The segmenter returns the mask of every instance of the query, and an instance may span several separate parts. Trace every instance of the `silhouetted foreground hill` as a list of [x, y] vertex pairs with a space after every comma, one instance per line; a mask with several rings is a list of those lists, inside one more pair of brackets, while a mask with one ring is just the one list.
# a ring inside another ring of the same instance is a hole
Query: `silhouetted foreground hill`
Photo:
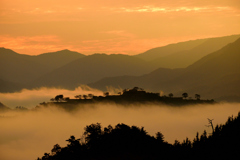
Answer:
[[152, 49], [136, 56], [145, 60], [147, 60], [157, 67], [168, 68], [183, 68], [187, 67], [195, 62], [201, 58], [211, 53], [220, 49], [226, 45], [235, 41], [240, 37], [240, 35], [231, 35], [233, 36], [229, 36], [213, 38], [202, 39], [189, 41], [172, 44], [162, 47], [157, 47], [159, 48]]
[[36, 79], [44, 74], [45, 74], [70, 62], [79, 58], [81, 58], [85, 56], [81, 54], [80, 53], [74, 52], [68, 50], [64, 50], [56, 52], [41, 54], [42, 55], [33, 56], [21, 54], [19, 54], [9, 49], [1, 48], [0, 49], [0, 78], [6, 81], [20, 83], [24, 84]]
[[190, 160], [194, 159], [199, 160], [205, 159], [209, 160], [216, 159], [239, 159], [240, 157], [239, 153], [240, 147], [240, 112], [236, 118], [230, 117], [224, 125], [217, 125], [213, 130], [212, 134], [208, 135], [205, 130], [202, 135], [197, 134], [193, 141], [191, 141], [187, 138], [181, 143], [176, 140], [174, 144], [170, 144], [164, 140], [164, 136], [161, 132], [157, 132], [155, 136], [149, 135], [143, 127], [140, 128], [136, 126], [129, 126], [125, 124], [118, 124], [114, 127], [110, 126], [103, 128], [100, 123], [89, 125], [85, 127], [85, 131], [82, 138], [77, 139], [73, 136], [66, 140], [69, 144], [65, 147], [61, 147], [56, 143], [50, 153], [45, 153], [43, 157], [37, 160], [92, 160], [92, 159], [99, 160], [117, 159], [118, 160], [129, 160], [136, 159], [140, 160], [147, 159], [168, 159], [172, 160], [177, 159], [181, 159]]
[[126, 76], [107, 78], [101, 80], [95, 83], [89, 85], [89, 86], [103, 90], [104, 90], [106, 86], [120, 87], [123, 88], [131, 88], [137, 85], [147, 90], [156, 92], [163, 91], [167, 94], [171, 92], [178, 95], [184, 92], [191, 94], [197, 93], [205, 96], [207, 96], [203, 98], [211, 98], [221, 100], [226, 100], [230, 99], [235, 101], [239, 101], [240, 95], [240, 87], [239, 83], [240, 79], [240, 70], [239, 72], [240, 64], [239, 62], [240, 58], [240, 39], [234, 42], [229, 44], [221, 49], [206, 56], [201, 59], [188, 67], [184, 69], [164, 69], [160, 68], [148, 74], [141, 76]]

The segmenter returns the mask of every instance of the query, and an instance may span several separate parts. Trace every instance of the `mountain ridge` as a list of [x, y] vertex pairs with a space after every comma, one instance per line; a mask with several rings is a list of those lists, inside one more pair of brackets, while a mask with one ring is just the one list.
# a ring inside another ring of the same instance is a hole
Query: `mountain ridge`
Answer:
[[[240, 38], [234, 42], [227, 45], [221, 49], [212, 53], [207, 55], [188, 67], [184, 69], [176, 69], [168, 70], [167, 73], [163, 72], [163, 69], [160, 68], [148, 74], [141, 76], [119, 77], [106, 78], [94, 83], [88, 85], [91, 87], [104, 89], [104, 87], [109, 86], [126, 88], [130, 88], [135, 86], [135, 84], [141, 87], [151, 91], [157, 91], [161, 90], [167, 93], [171, 92], [175, 94], [181, 95], [181, 93], [186, 92], [193, 94], [199, 93], [207, 97], [218, 98], [222, 96], [228, 96], [228, 94], [231, 94], [235, 96], [240, 97], [239, 90], [240, 90], [240, 86], [237, 81], [240, 80], [240, 72], [238, 71], [240, 67], [240, 63], [238, 62], [240, 58]], [[165, 77], [172, 72], [176, 72], [173, 77]], [[230, 88], [226, 89], [226, 85], [232, 86]], [[123, 82], [128, 82], [128, 84], [124, 84]], [[228, 90], [228, 93], [223, 92]]]
[[[148, 63], [141, 59], [131, 56], [119, 54], [105, 55], [107, 54], [93, 54], [80, 59], [78, 59], [50, 73], [45, 75], [33, 82], [34, 83], [38, 83], [40, 86], [44, 84], [48, 86], [58, 85], [64, 87], [72, 89], [81, 84], [85, 84], [89, 82], [93, 82], [97, 79], [100, 80], [100, 79], [108, 76], [129, 75], [139, 75], [150, 72], [154, 68]], [[56, 81], [52, 81], [53, 78]]]
[[7, 81], [10, 81], [18, 83], [23, 83], [21, 84], [27, 83], [35, 79], [41, 75], [53, 70], [74, 60], [82, 57], [85, 56], [79, 53], [66, 50], [56, 52], [52, 52], [34, 56], [22, 54], [17, 53], [12, 50], [8, 49], [2, 47], [1, 49], [0, 47], [0, 68], [4, 68], [4, 70], [0, 70], [0, 77]]
[[[223, 67], [220, 66], [218, 71], [214, 65], [207, 65], [213, 69], [201, 67], [203, 69], [196, 71], [199, 63], [200, 67], [205, 60], [214, 55], [213, 52], [202, 57], [200, 64], [198, 61], [187, 67], [182, 69], [160, 68], [149, 61], [144, 60], [135, 56], [132, 56], [117, 54], [108, 55], [104, 54], [95, 54], [87, 56], [80, 54], [80, 53], [67, 50], [67, 49], [55, 52], [45, 53], [35, 56], [21, 55], [9, 49], [0, 48], [0, 67], [5, 69], [0, 70], [0, 77], [2, 84], [20, 84], [16, 86], [29, 89], [39, 87], [60, 87], [69, 89], [73, 89], [82, 84], [91, 84], [104, 83], [104, 86], [112, 83], [114, 87], [124, 82], [127, 84], [122, 88], [131, 88], [137, 86], [150, 90], [156, 91], [163, 90], [169, 92], [179, 93], [190, 86], [195, 85], [191, 90], [192, 92], [198, 88], [203, 89], [204, 85], [216, 82], [216, 78], [222, 78], [222, 84], [229, 80], [228, 76], [234, 75], [237, 79], [237, 68], [239, 68], [237, 61], [240, 57], [228, 56], [220, 58], [221, 63], [232, 68], [230, 72]], [[206, 40], [202, 41], [198, 41], [199, 45], [194, 43], [190, 46], [191, 50], [199, 50], [203, 51], [208, 50], [210, 44], [204, 44], [210, 40]], [[225, 43], [226, 35], [225, 37], [215, 38], [209, 39], [212, 41], [222, 41], [221, 43]], [[225, 47], [223, 47], [221, 52], [225, 52], [223, 48], [232, 52], [227, 46], [234, 45], [237, 41], [230, 43]], [[233, 61], [235, 63], [224, 64], [224, 60]], [[211, 49], [213, 50], [222, 45], [214, 44], [216, 46]], [[111, 77], [119, 77], [110, 82]], [[207, 48], [199, 49], [203, 45]], [[200, 78], [204, 75], [208, 75], [204, 78]], [[237, 53], [240, 48], [236, 48]], [[12, 91], [11, 86], [8, 90]], [[232, 35], [227, 37], [231, 39]], [[213, 61], [212, 64], [218, 63]], [[211, 79], [206, 77], [214, 77]], [[103, 86], [99, 88], [105, 89]], [[232, 65], [235, 64], [235, 69]], [[174, 46], [175, 44], [167, 46]], [[148, 81], [150, 84], [146, 85]]]
[[[220, 49], [226, 45], [233, 42], [239, 38], [240, 38], [240, 35], [230, 35], [232, 36], [217, 37], [213, 38], [201, 39], [183, 42], [178, 43], [165, 46], [156, 48], [155, 50], [157, 51], [150, 51], [152, 50], [147, 51], [142, 54], [137, 55], [137, 57], [142, 58], [149, 61], [156, 66], [164, 68], [185, 68], [192, 64], [201, 58], [211, 53]], [[154, 57], [155, 55], [155, 58], [150, 60], [149, 57]], [[168, 49], [172, 49], [171, 53]]]

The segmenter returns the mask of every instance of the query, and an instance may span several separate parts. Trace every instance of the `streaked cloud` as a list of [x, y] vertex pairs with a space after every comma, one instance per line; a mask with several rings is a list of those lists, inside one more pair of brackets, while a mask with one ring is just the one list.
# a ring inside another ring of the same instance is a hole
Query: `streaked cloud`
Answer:
[[[96, 53], [117, 54], [127, 54], [132, 55], [140, 53], [149, 49], [149, 48], [153, 48], [161, 46], [166, 45], [172, 42], [177, 42], [173, 36], [172, 39], [167, 39], [163, 38], [161, 39], [153, 38], [145, 39], [136, 37], [134, 34], [128, 33], [124, 31], [114, 31], [104, 31], [100, 34], [106, 34], [111, 37], [106, 39], [85, 40], [73, 42], [69, 42], [64, 45], [60, 37], [54, 36], [22, 36], [18, 37], [4, 36], [0, 36], [0, 46], [11, 49], [19, 53], [23, 54], [27, 53], [31, 55], [37, 55], [43, 53], [49, 52], [53, 52], [64, 49], [67, 49], [79, 52], [87, 55]], [[192, 38], [186, 37], [183, 39], [189, 40]]]
[[200, 0], [180, 0], [163, 0], [159, 1], [153, 0], [123, 0], [119, 1], [105, 0], [101, 0], [97, 1], [93, 0], [73, 0], [69, 2], [62, 0], [43, 0], [39, 1], [23, 0], [15, 0], [14, 3], [6, 0], [2, 0], [0, 6], [0, 22], [1, 26], [0, 35], [0, 47], [6, 47], [25, 54], [36, 54], [63, 49], [68, 49], [77, 51], [86, 54], [92, 54], [98, 52], [110, 54], [111, 53], [138, 54], [152, 48], [164, 45], [168, 43], [174, 43], [187, 40], [200, 38], [224, 36], [234, 34], [239, 34], [240, 22], [240, 4], [239, 0]]
[[[1, 37], [0, 35], [0, 46], [7, 48], [12, 49], [15, 51], [20, 51], [20, 53], [24, 54], [26, 53], [22, 51], [28, 51], [28, 54], [34, 55], [38, 54], [43, 53], [46, 51], [57, 51], [67, 46], [60, 44], [61, 40], [60, 41], [59, 37], [52, 35], [32, 36], [20, 36], [14, 37], [6, 35], [2, 35]], [[36, 50], [38, 51], [36, 54]]]
[[147, 6], [141, 6], [143, 7], [126, 8], [125, 7], [119, 8], [113, 8], [110, 10], [114, 10], [118, 12], [160, 12], [164, 13], [175, 12], [217, 12], [215, 11], [220, 12], [225, 11], [232, 12], [236, 10], [230, 7], [207, 7], [209, 6], [203, 7], [184, 7], [186, 6], [180, 7], [165, 7]]

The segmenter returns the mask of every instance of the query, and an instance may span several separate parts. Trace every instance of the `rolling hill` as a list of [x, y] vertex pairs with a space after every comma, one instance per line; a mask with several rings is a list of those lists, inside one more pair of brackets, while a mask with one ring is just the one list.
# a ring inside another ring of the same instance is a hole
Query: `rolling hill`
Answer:
[[104, 90], [108, 86], [127, 88], [138, 86], [146, 89], [151, 91], [155, 91], [159, 92], [160, 90], [167, 94], [171, 92], [180, 96], [184, 92], [188, 92], [191, 96], [197, 93], [202, 95], [202, 97], [207, 98], [214, 98], [220, 100], [224, 100], [239, 101], [240, 97], [240, 83], [240, 62], [239, 64], [240, 57], [240, 38], [234, 42], [227, 45], [219, 50], [212, 53], [202, 58], [193, 64], [188, 67], [184, 69], [164, 69], [160, 68], [148, 74], [141, 76], [130, 76], [106, 78], [99, 81], [95, 83], [89, 84], [89, 86], [100, 89]]
[[157, 67], [168, 68], [185, 68], [192, 64], [201, 58], [211, 53], [220, 49], [226, 45], [235, 41], [240, 37], [240, 35], [231, 35], [233, 36], [229, 36], [213, 38], [194, 40], [185, 42], [181, 42], [176, 44], [172, 44], [162, 47], [155, 48], [138, 55], [135, 55], [138, 57], [147, 60]]
[[[65, 50], [33, 56], [19, 54], [9, 49], [0, 48], [0, 67], [5, 69], [0, 69], [0, 92], [8, 92], [16, 91], [22, 88], [49, 87], [59, 87], [73, 89], [79, 85], [84, 84], [90, 84], [90, 86], [104, 90], [106, 86], [112, 86], [126, 88], [130, 88], [138, 86], [151, 91], [164, 91], [167, 95], [169, 91], [175, 94], [179, 94], [184, 91], [191, 93], [197, 92], [203, 95], [211, 96], [213, 90], [217, 91], [213, 98], [224, 97], [234, 97], [238, 96], [238, 92], [232, 92], [232, 95], [223, 95], [219, 93], [239, 87], [236, 83], [239, 81], [239, 74], [238, 69], [240, 68], [238, 64], [239, 40], [224, 47], [225, 43], [235, 40], [239, 35], [230, 36], [197, 40], [168, 45], [164, 47], [156, 48], [135, 56], [97, 54], [86, 56], [76, 52]], [[181, 65], [189, 65], [188, 67], [180, 69], [170, 69]], [[169, 67], [167, 68], [158, 67], [164, 65]], [[191, 65], [191, 61], [197, 61]], [[229, 89], [226, 89], [226, 85], [228, 85]], [[227, 83], [231, 82], [231, 86]]]
[[34, 57], [36, 62], [46, 66], [52, 70], [56, 69], [65, 65], [71, 62], [80, 58], [82, 58], [86, 56], [77, 52], [71, 51], [66, 49], [64, 50], [63, 50], [55, 52], [44, 53], [36, 56]]
[[0, 79], [0, 92], [11, 92], [20, 91], [23, 87], [24, 86], [18, 83], [11, 82]]
[[116, 54], [117, 55], [94, 54], [74, 61], [49, 73], [34, 81], [32, 83], [33, 86], [55, 86], [67, 88], [72, 89], [76, 87], [81, 84], [85, 84], [99, 80], [105, 77], [115, 76], [130, 75], [141, 75], [149, 72], [155, 68], [147, 62], [138, 58], [131, 56]]
[[84, 55], [74, 52], [67, 50], [60, 51], [56, 52], [41, 54], [42, 55], [33, 56], [21, 54], [19, 54], [9, 49], [1, 48], [0, 49], [0, 78], [6, 81], [9, 81], [17, 83], [28, 83], [34, 79], [38, 78], [44, 74], [64, 65], [76, 59], [84, 57]]

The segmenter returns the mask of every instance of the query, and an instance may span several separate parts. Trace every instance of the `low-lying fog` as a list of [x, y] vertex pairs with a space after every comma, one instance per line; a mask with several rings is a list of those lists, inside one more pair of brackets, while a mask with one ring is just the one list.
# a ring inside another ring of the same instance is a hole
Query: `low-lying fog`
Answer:
[[[74, 90], [61, 89], [55, 88], [44, 88], [46, 87], [31, 90], [25, 89], [19, 92], [11, 93], [0, 93], [0, 102], [7, 106], [11, 108], [15, 108], [17, 106], [22, 106], [28, 108], [32, 108], [36, 106], [38, 104], [42, 102], [49, 102], [51, 98], [53, 98], [57, 95], [63, 94], [66, 97], [74, 98], [74, 96], [79, 95], [84, 95], [93, 94], [97, 96], [98, 95], [103, 95], [103, 92], [99, 90], [95, 89], [93, 89], [85, 85], [81, 85], [83, 86], [80, 86]], [[109, 92], [114, 93], [118, 89], [110, 88], [109, 87]]]
[[[159, 131], [163, 133], [166, 141], [173, 143], [175, 139], [181, 141], [187, 137], [192, 140], [195, 136], [197, 131], [201, 134], [205, 129], [209, 133], [211, 132], [211, 128], [206, 127], [208, 124], [207, 118], [213, 119], [213, 125], [224, 123], [230, 115], [236, 116], [240, 110], [240, 104], [234, 104], [220, 103], [222, 104], [208, 105], [199, 105], [183, 107], [173, 107], [161, 105], [147, 104], [149, 105], [136, 105], [126, 106], [110, 104], [92, 105], [83, 107], [79, 106], [79, 109], [71, 113], [55, 107], [43, 108], [37, 111], [30, 110], [25, 112], [19, 112], [13, 111], [0, 113], [0, 159], [7, 160], [27, 160], [25, 159], [33, 160], [42, 156], [46, 152], [50, 152], [53, 146], [58, 143], [63, 147], [67, 144], [66, 140], [73, 134], [77, 139], [84, 133], [84, 126], [99, 122], [104, 128], [110, 124], [114, 126], [119, 123], [124, 123], [128, 125], [135, 125], [139, 127], [143, 126], [150, 135], [155, 135], [155, 133]], [[48, 98], [42, 101], [48, 101], [50, 93], [53, 98], [56, 94], [65, 94], [59, 90], [56, 92], [43, 92], [38, 96], [43, 98], [45, 93]], [[14, 96], [18, 97], [21, 103], [19, 96], [22, 96], [22, 99], [27, 100], [24, 96], [24, 91]], [[37, 93], [34, 98], [32, 94], [27, 94], [30, 102], [33, 99], [37, 99]], [[5, 102], [0, 99], [0, 102], [7, 105]], [[65, 95], [72, 97], [69, 90], [69, 95]], [[11, 97], [11, 93], [6, 96]], [[76, 93], [75, 95], [80, 94], [84, 94], [82, 93]], [[13, 100], [15, 100], [13, 95]]]

